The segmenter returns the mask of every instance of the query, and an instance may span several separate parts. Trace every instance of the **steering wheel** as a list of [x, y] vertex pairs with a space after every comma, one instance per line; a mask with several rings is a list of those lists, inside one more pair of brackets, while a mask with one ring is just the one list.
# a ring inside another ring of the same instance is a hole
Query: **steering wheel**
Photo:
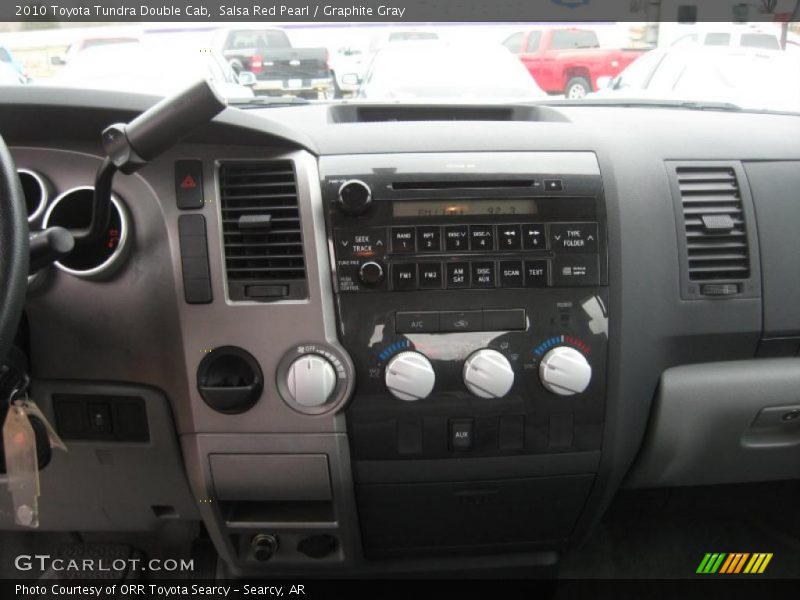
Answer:
[[13, 160], [1, 136], [0, 139], [0, 362], [4, 359], [11, 346], [23, 309], [27, 286], [29, 247], [27, 211], [24, 197]]

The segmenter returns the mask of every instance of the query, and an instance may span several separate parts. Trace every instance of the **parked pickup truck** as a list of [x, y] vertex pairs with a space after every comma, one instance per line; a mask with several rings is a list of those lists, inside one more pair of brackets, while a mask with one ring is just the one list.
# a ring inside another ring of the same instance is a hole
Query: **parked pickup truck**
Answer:
[[333, 96], [336, 89], [335, 79], [328, 60], [328, 50], [324, 48], [293, 48], [286, 32], [277, 28], [237, 28], [223, 31], [218, 40], [219, 49], [237, 74], [243, 71], [250, 71], [255, 75], [254, 92], [259, 95], [293, 95], [312, 99]]
[[502, 44], [519, 57], [541, 88], [549, 94], [563, 94], [568, 98], [583, 98], [586, 94], [598, 89], [597, 80], [601, 77], [614, 77], [643, 52], [639, 50], [617, 49], [601, 49], [596, 33], [590, 30], [567, 28], [523, 31], [512, 34]]

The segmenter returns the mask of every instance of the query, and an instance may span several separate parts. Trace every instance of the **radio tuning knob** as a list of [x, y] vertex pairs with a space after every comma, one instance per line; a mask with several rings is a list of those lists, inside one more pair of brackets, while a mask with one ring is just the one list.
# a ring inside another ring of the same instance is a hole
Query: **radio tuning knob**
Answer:
[[358, 276], [361, 283], [367, 286], [374, 286], [379, 284], [383, 281], [384, 275], [383, 267], [379, 263], [372, 261], [364, 263], [360, 266]]
[[385, 384], [390, 393], [398, 399], [406, 401], [415, 401], [424, 399], [430, 395], [435, 383], [435, 372], [429, 360], [422, 354], [412, 351], [404, 351], [392, 358], [387, 365], [385, 373]]
[[356, 215], [364, 213], [369, 207], [372, 201], [372, 195], [370, 187], [362, 181], [358, 180], [350, 180], [342, 184], [338, 193], [338, 205], [340, 210], [345, 213], [351, 215]]
[[513, 369], [505, 356], [496, 350], [486, 348], [477, 351], [469, 356], [464, 365], [463, 372], [463, 379], [466, 386], [471, 393], [482, 398], [491, 399], [504, 397], [512, 388], [515, 377]]
[[582, 353], [572, 348], [564, 346], [559, 346], [547, 352], [541, 361], [539, 371], [540, 378], [545, 388], [558, 395], [567, 396], [583, 392], [588, 386], [591, 380], [592, 372], [591, 366]]
[[328, 401], [336, 385], [336, 373], [334, 368], [328, 360], [316, 354], [306, 354], [296, 359], [289, 368], [286, 382], [289, 393], [299, 405], [309, 407], [322, 406]]

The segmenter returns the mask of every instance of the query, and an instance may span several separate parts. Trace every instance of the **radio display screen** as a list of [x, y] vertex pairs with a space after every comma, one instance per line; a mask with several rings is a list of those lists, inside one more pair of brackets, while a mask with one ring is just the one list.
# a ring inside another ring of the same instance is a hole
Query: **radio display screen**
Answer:
[[500, 200], [486, 199], [471, 199], [467, 200], [399, 201], [393, 202], [393, 217], [426, 217], [475, 216], [485, 215], [490, 216], [538, 215], [539, 209], [536, 199], [504, 199]]

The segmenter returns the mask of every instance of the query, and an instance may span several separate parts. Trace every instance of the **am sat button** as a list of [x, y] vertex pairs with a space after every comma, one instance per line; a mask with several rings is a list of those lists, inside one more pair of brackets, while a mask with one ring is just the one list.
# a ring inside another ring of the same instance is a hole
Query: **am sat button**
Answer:
[[552, 277], [554, 286], [583, 286], [598, 285], [599, 281], [598, 268], [598, 259], [597, 255], [575, 255], [573, 256], [559, 256], [554, 259], [553, 264], [553, 272]]
[[446, 288], [465, 288], [469, 287], [470, 281], [470, 265], [466, 262], [454, 262], [446, 264]]
[[439, 331], [444, 332], [475, 331], [483, 331], [483, 312], [479, 310], [474, 311], [446, 311], [440, 312], [440, 323]]
[[397, 333], [434, 333], [439, 331], [439, 312], [430, 311], [428, 312], [397, 312], [395, 316], [395, 327]]

